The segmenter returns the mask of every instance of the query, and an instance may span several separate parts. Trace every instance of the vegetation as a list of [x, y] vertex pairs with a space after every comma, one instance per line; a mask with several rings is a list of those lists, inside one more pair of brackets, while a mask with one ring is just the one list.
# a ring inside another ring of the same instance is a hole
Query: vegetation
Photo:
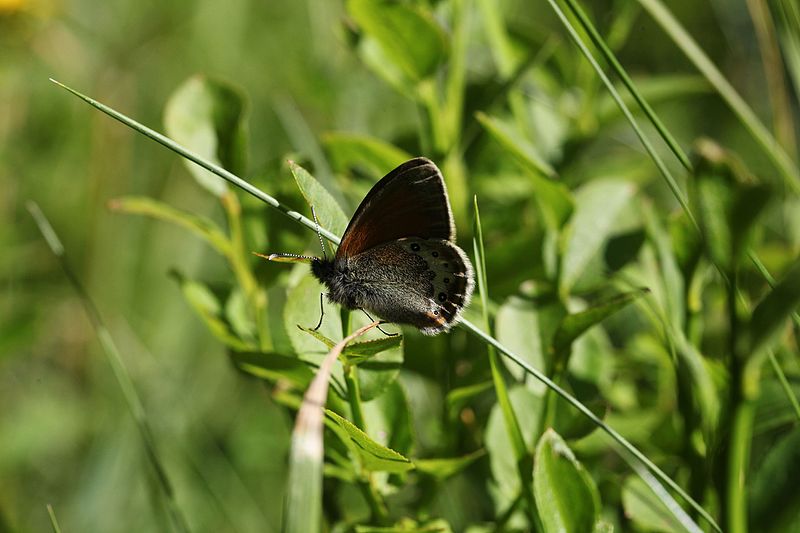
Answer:
[[[338, 531], [791, 531], [800, 528], [799, 472], [800, 192], [795, 119], [800, 101], [800, 11], [791, 0], [752, 1], [724, 10], [691, 2], [624, 2], [444, 0], [435, 2], [348, 0], [342, 3], [117, 4], [101, 7], [0, 2], [1, 54], [8, 73], [0, 115], [0, 173], [10, 201], [1, 203], [4, 284], [0, 326], [0, 435], [0, 530]], [[268, 263], [251, 252], [320, 253], [309, 206], [313, 204], [325, 237], [336, 244], [354, 207], [381, 175], [414, 154], [433, 158], [445, 174], [462, 245], [476, 265], [477, 292], [460, 328], [432, 339], [405, 328], [394, 338], [369, 328], [370, 319], [326, 304], [323, 327], [316, 333], [320, 287], [304, 265]], [[129, 126], [106, 119], [61, 88]]]

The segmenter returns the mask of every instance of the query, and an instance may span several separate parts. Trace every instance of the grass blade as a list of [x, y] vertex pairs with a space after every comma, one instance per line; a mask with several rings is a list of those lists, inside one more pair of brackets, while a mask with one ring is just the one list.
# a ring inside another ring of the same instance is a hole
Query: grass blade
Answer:
[[796, 193], [800, 193], [800, 170], [748, 105], [668, 9], [658, 0], [638, 0], [643, 7], [662, 28], [702, 74], [706, 77], [767, 155], [775, 164], [789, 187]]
[[47, 504], [46, 506], [53, 531], [56, 533], [61, 533], [61, 529], [57, 521], [53, 508], [51, 504]]
[[149, 462], [154, 469], [161, 490], [158, 495], [171, 517], [174, 529], [181, 532], [189, 531], [186, 521], [177, 505], [173, 489], [158, 453], [152, 431], [146, 417], [146, 413], [118, 349], [97, 308], [66, 259], [64, 247], [52, 226], [36, 203], [28, 202], [27, 207], [48, 245], [59, 261], [61, 267], [73, 288], [77, 293], [94, 328], [107, 359], [142, 438]]
[[683, 166], [688, 170], [692, 167], [688, 156], [661, 121], [652, 108], [637, 89], [633, 82], [599, 33], [579, 5], [576, 0], [565, 0], [567, 4], [597, 47], [620, 78], [631, 94]]
[[[162, 134], [143, 125], [121, 113], [51, 78], [52, 82], [66, 90], [102, 112], [142, 134], [206, 169], [236, 186], [281, 212], [288, 217], [298, 222], [311, 230], [316, 231], [316, 226], [313, 220], [309, 219], [301, 214], [286, 207], [277, 200], [241, 178], [184, 147]], [[320, 228], [320, 234], [338, 245], [340, 239], [325, 228]]]
[[292, 436], [289, 463], [289, 480], [287, 485], [286, 508], [282, 530], [286, 533], [303, 533], [321, 530], [323, 448], [323, 429], [324, 411], [332, 368], [334, 363], [348, 343], [379, 324], [377, 320], [359, 329], [335, 345], [326, 356], [307, 390], [297, 415]]
[[555, 0], [547, 0], [575, 43], [592, 66], [631, 125], [640, 141], [662, 175], [673, 194], [696, 227], [697, 224], [689, 208], [687, 198], [666, 166], [646, 136], [622, 98], [605, 73], [594, 58], [588, 48], [579, 35]]

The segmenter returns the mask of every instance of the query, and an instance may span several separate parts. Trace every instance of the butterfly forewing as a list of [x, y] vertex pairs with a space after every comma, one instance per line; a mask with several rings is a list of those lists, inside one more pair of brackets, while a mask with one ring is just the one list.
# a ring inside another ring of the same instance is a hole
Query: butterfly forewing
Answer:
[[379, 181], [361, 203], [346, 229], [337, 252], [337, 257], [353, 256], [384, 243], [410, 236], [451, 241], [455, 240], [455, 231], [444, 180], [441, 173], [434, 163], [425, 158], [415, 158], [399, 166]]

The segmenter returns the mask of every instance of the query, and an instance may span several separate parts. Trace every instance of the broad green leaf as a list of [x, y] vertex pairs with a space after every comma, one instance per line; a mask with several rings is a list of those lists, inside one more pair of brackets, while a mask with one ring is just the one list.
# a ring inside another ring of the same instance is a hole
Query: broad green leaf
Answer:
[[365, 433], [349, 421], [332, 411], [326, 410], [327, 415], [338, 424], [339, 429], [337, 433], [345, 441], [349, 439], [353, 450], [357, 452], [363, 467], [367, 470], [377, 472], [401, 473], [414, 468], [413, 463], [408, 459], [399, 453], [376, 442]]
[[148, 216], [160, 220], [172, 223], [187, 229], [204, 240], [223, 256], [229, 256], [231, 249], [230, 242], [226, 234], [210, 219], [177, 209], [167, 204], [148, 197], [129, 196], [110, 200], [108, 204], [109, 209], [125, 213]]
[[727, 273], [731, 273], [739, 265], [745, 254], [753, 235], [758, 218], [764, 211], [771, 196], [771, 191], [767, 186], [760, 184], [751, 176], [737, 159], [710, 140], [701, 140], [695, 144], [695, 168], [690, 184], [691, 201], [703, 235], [703, 241], [710, 259]]
[[[560, 397], [555, 397], [550, 400], [555, 402], [555, 413], [553, 423], [553, 429], [565, 439], [575, 440], [585, 437], [597, 429], [597, 425], [580, 412], [573, 406]], [[561, 386], [578, 399], [581, 403], [592, 411], [598, 418], [603, 419], [608, 405], [607, 400], [601, 396], [599, 389], [595, 384], [575, 378], [566, 373], [567, 380]]]
[[413, 5], [382, 0], [348, 0], [346, 9], [362, 30], [377, 42], [388, 59], [394, 63], [412, 80], [419, 81], [432, 75], [445, 57], [447, 44], [444, 32], [429, 13]]
[[414, 436], [411, 425], [411, 415], [405, 391], [398, 381], [393, 381], [380, 396], [362, 404], [367, 432], [375, 441], [399, 453], [406, 455], [410, 454], [414, 445]]
[[[496, 321], [496, 334], [499, 341], [516, 353], [535, 368], [545, 371], [551, 359], [549, 351], [556, 330], [566, 312], [563, 306], [557, 298], [544, 296], [536, 299], [511, 296], [499, 308]], [[504, 363], [511, 374], [521, 381], [525, 375], [524, 370], [514, 363], [503, 357]], [[542, 394], [546, 387], [537, 380], [528, 380], [525, 385], [538, 394]]]
[[248, 304], [246, 295], [239, 286], [235, 286], [232, 290], [225, 304], [225, 317], [235, 334], [240, 338], [251, 344], [257, 344], [257, 337], [256, 326], [248, 310]]
[[561, 263], [561, 278], [560, 289], [563, 294], [568, 294], [571, 288], [584, 272], [592, 259], [602, 248], [612, 231], [617, 217], [629, 202], [635, 191], [633, 184], [613, 179], [602, 179], [588, 182], [575, 192], [575, 209], [570, 223]]
[[562, 320], [556, 331], [553, 342], [553, 348], [556, 354], [560, 353], [587, 330], [628, 305], [649, 292], [648, 288], [627, 292], [595, 304], [583, 311], [566, 315]]
[[750, 340], [749, 352], [751, 356], [759, 354], [763, 351], [768, 349], [775, 343], [791, 314], [800, 307], [800, 259], [789, 268], [789, 269], [782, 279], [754, 309], [748, 328], [748, 332]]
[[281, 380], [285, 380], [291, 383], [298, 389], [305, 390], [308, 386], [314, 375], [308, 365], [299, 359], [275, 353], [263, 352], [241, 352], [231, 351], [229, 355], [233, 363], [242, 371], [251, 375], [274, 382]]
[[177, 281], [186, 300], [204, 322], [213, 335], [225, 345], [237, 351], [250, 351], [256, 347], [237, 337], [228, 324], [223, 317], [223, 308], [216, 295], [204, 284], [198, 281], [190, 280], [174, 270], [172, 274]]
[[340, 132], [330, 132], [323, 135], [322, 141], [327, 151], [334, 169], [339, 172], [355, 167], [361, 168], [376, 176], [382, 176], [395, 167], [412, 158], [410, 154], [391, 144], [376, 138], [359, 134]]
[[[247, 114], [247, 103], [240, 91], [229, 84], [199, 76], [195, 76], [190, 78], [175, 91], [166, 105], [164, 119], [167, 134], [173, 139], [202, 157], [239, 175], [246, 173], [247, 141], [245, 122]], [[221, 178], [191, 162], [184, 160], [187, 167], [199, 184], [217, 196], [224, 194], [228, 188], [227, 183]]]
[[[486, 427], [484, 437], [485, 446], [489, 455], [492, 477], [497, 488], [494, 493], [495, 507], [500, 512], [506, 510], [511, 503], [520, 493], [520, 478], [515, 450], [509, 437], [502, 411], [498, 403], [492, 407]], [[518, 417], [518, 422], [528, 450], [532, 450], [534, 445], [534, 437], [539, 425], [539, 415], [541, 410], [542, 394], [536, 394], [526, 387], [519, 385], [509, 389], [509, 398], [512, 406]]]
[[669, 533], [686, 531], [682, 524], [666, 506], [662, 499], [658, 498], [639, 476], [631, 475], [625, 479], [622, 489], [622, 505], [625, 512], [625, 516], [635, 524], [637, 528], [645, 531]]
[[483, 448], [462, 457], [451, 458], [419, 459], [413, 460], [418, 471], [429, 475], [438, 479], [445, 479], [462, 471], [487, 453]]
[[330, 194], [311, 174], [298, 164], [289, 161], [290, 168], [298, 186], [306, 201], [315, 211], [321, 227], [329, 230], [333, 233], [340, 236], [344, 233], [349, 220], [340, 206]]
[[550, 428], [545, 432], [537, 445], [534, 470], [534, 491], [537, 507], [545, 532], [583, 533], [592, 531], [599, 517], [600, 505], [599, 494], [592, 478], [576, 458], [562, 438]]

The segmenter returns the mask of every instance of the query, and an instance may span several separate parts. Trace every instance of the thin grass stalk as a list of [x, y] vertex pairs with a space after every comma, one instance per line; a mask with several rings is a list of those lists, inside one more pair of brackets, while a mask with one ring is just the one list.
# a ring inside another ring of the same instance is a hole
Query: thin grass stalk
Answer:
[[61, 529], [59, 525], [52, 506], [49, 502], [46, 506], [51, 525], [54, 533], [61, 533]]
[[547, 0], [572, 39], [592, 66], [631, 125], [640, 141], [662, 175], [673, 194], [689, 217], [695, 227], [699, 227], [689, 207], [687, 198], [666, 166], [640, 127], [622, 98], [605, 73], [594, 58], [588, 48], [583, 42], [577, 32], [555, 0]]
[[638, 90], [632, 80], [609, 47], [589, 19], [576, 0], [564, 0], [574, 14], [595, 45], [601, 52], [606, 60], [610, 64], [639, 106], [660, 134], [676, 157], [687, 170], [691, 169], [691, 163], [688, 156], [675, 139], [646, 100]]
[[800, 193], [800, 170], [781, 146], [769, 132], [753, 111], [668, 9], [658, 0], [637, 0], [706, 78], [722, 97], [765, 153], [774, 163], [788, 186], [796, 193]]
[[[494, 338], [481, 330], [466, 319], [461, 318], [459, 325], [476, 335], [484, 342], [490, 344], [534, 377], [552, 389], [600, 428], [646, 466], [651, 472], [676, 492], [693, 508], [717, 531], [722, 531], [711, 516], [674, 481], [620, 434], [601, 420], [578, 400]], [[273, 197], [228, 171], [208, 161], [165, 136], [96, 101], [57, 81], [51, 80], [58, 85], [99, 110], [175, 152], [244, 190], [314, 232], [318, 229], [314, 222], [285, 206]], [[340, 238], [324, 228], [318, 228], [321, 234], [335, 244], [340, 244]]]
[[188, 525], [176, 501], [174, 490], [156, 448], [154, 436], [147, 419], [146, 413], [119, 351], [96, 306], [67, 260], [64, 247], [54, 229], [36, 203], [28, 202], [27, 207], [49, 247], [58, 260], [65, 275], [80, 299], [97, 335], [107, 360], [142, 439], [149, 463], [153, 468], [159, 485], [158, 498], [168, 511], [174, 530], [181, 532], [189, 532]]
[[[511, 403], [496, 349], [492, 345], [487, 345], [487, 350], [494, 387], [504, 420], [507, 433], [514, 450], [518, 474], [520, 479], [520, 490], [526, 501], [531, 526], [538, 522], [535, 513], [536, 508], [532, 489], [532, 455], [527, 448], [519, 423], [518, 418]], [[481, 219], [476, 195], [473, 199], [474, 219], [473, 242], [477, 283], [481, 301], [483, 325], [486, 330], [490, 332], [490, 326], [488, 304], [488, 286], [486, 273], [485, 256]]]
[[773, 129], [776, 137], [790, 156], [796, 157], [796, 141], [791, 103], [784, 73], [784, 65], [776, 33], [776, 29], [768, 6], [765, 0], [747, 0], [746, 2], [755, 30], [764, 69], [766, 83], [772, 114]]

